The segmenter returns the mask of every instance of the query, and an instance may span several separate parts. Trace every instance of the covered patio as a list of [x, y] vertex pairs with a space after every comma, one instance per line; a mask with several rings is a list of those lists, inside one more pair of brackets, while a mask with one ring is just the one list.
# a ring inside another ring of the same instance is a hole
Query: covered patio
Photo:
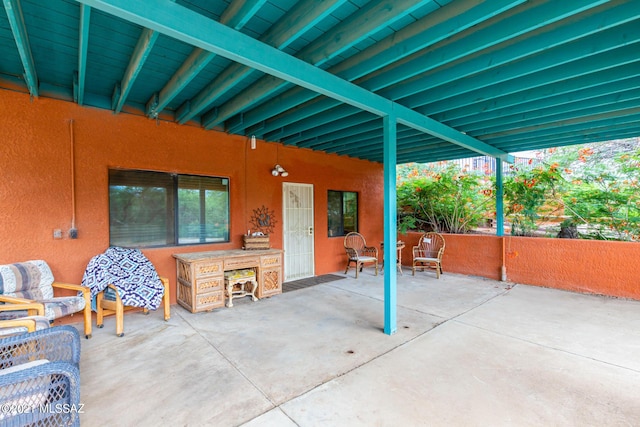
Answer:
[[194, 315], [177, 306], [173, 307], [171, 321], [163, 322], [161, 313], [126, 315], [126, 336], [116, 338], [113, 320], [83, 344], [81, 365], [83, 414], [81, 420], [84, 425], [245, 425], [249, 426], [458, 425], [564, 425], [623, 426], [640, 424], [640, 363], [636, 356], [640, 351], [640, 302], [495, 281], [476, 277], [446, 273], [437, 281], [432, 273], [398, 275], [398, 332], [389, 338], [382, 335], [383, 278], [366, 269], [357, 280], [351, 276], [255, 302], [247, 298], [239, 299], [233, 308]]
[[[240, 249], [254, 209], [265, 206], [279, 218], [270, 243], [289, 257], [297, 247], [289, 241], [307, 236], [307, 246], [294, 255], [309, 255], [302, 277], [334, 273], [344, 266], [343, 234], [331, 234], [329, 193], [354, 193], [358, 200], [357, 229], [373, 244], [385, 243], [384, 259], [395, 257], [396, 225], [395, 165], [456, 159], [482, 154], [496, 158], [498, 171], [514, 152], [636, 136], [640, 133], [638, 99], [640, 0], [561, 0], [378, 0], [217, 0], [4, 0], [0, 20], [0, 132], [4, 136], [0, 158], [1, 264], [44, 258], [58, 281], [80, 283], [88, 261], [111, 245], [110, 173], [121, 170], [221, 179], [228, 186], [228, 216], [221, 241], [185, 245], [168, 225], [166, 243], [141, 247], [161, 275], [170, 279], [172, 317], [166, 324], [159, 313], [125, 315], [125, 337], [117, 338], [112, 317], [81, 348], [83, 425], [509, 425], [640, 425], [640, 309], [640, 302], [497, 281], [505, 239], [491, 236], [491, 263], [448, 264], [476, 270], [461, 275], [446, 267], [442, 277], [398, 275], [390, 262], [382, 275], [364, 274], [260, 300], [239, 299], [233, 308], [191, 314], [176, 304], [177, 287], [176, 254]], [[634, 257], [602, 257], [590, 265], [615, 285], [610, 295], [638, 297]], [[289, 184], [312, 189], [306, 210], [312, 213], [309, 225], [292, 233], [284, 226]], [[525, 252], [508, 262], [510, 281], [524, 262]], [[294, 276], [286, 267], [304, 264], [293, 257], [283, 259], [285, 282]], [[572, 276], [569, 289], [599, 293]], [[450, 245], [448, 255], [478, 261]], [[169, 225], [180, 221], [163, 211]], [[273, 174], [282, 165], [289, 176]], [[538, 268], [524, 271], [540, 279]]]

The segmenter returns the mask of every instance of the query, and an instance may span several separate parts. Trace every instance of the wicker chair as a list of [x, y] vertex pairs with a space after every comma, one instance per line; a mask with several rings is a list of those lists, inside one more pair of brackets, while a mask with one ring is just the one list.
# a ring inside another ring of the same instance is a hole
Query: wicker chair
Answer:
[[421, 236], [417, 246], [413, 247], [412, 275], [415, 275], [416, 268], [420, 267], [423, 272], [425, 268], [435, 270], [438, 280], [442, 271], [442, 258], [445, 247], [445, 241], [443, 236], [436, 232], [428, 232]]
[[[7, 299], [0, 296], [0, 301], [5, 302], [0, 304], [0, 338], [43, 329], [49, 328], [50, 324], [49, 319], [44, 316], [45, 311], [44, 304], [32, 302], [33, 303], [5, 303]], [[10, 297], [8, 301], [14, 301]]]
[[22, 334], [0, 339], [0, 405], [3, 409], [0, 413], [0, 424], [10, 426], [36, 425], [49, 426], [80, 426], [79, 414], [82, 409], [80, 402], [80, 379], [79, 372], [80, 350], [80, 340], [78, 330], [68, 325], [49, 328], [31, 333]]
[[366, 245], [366, 241], [362, 235], [356, 232], [350, 232], [345, 236], [344, 243], [345, 250], [348, 258], [345, 274], [347, 273], [351, 263], [355, 263], [356, 272], [355, 277], [358, 278], [358, 272], [361, 272], [364, 265], [367, 264], [375, 264], [375, 275], [378, 275], [378, 251], [376, 247]]
[[[44, 306], [44, 315], [52, 322], [56, 319], [79, 312], [83, 312], [85, 338], [90, 338], [92, 333], [91, 314], [91, 299], [89, 290], [79, 285], [56, 282], [50, 268], [44, 260], [32, 260], [13, 264], [0, 265], [0, 280], [3, 284], [0, 296], [0, 301], [7, 306], [15, 304], [26, 308], [21, 314], [15, 310], [10, 313], [0, 311], [0, 320], [16, 319], [33, 313], [26, 313], [38, 306]], [[54, 297], [54, 288], [76, 291], [79, 295]]]

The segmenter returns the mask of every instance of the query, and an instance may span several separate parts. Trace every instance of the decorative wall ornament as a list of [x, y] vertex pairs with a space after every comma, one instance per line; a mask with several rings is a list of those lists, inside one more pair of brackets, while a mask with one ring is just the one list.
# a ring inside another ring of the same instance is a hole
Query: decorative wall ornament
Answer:
[[257, 232], [266, 235], [273, 233], [276, 222], [275, 215], [274, 211], [269, 209], [263, 205], [261, 208], [254, 209], [250, 221], [252, 225], [252, 230], [253, 234]]

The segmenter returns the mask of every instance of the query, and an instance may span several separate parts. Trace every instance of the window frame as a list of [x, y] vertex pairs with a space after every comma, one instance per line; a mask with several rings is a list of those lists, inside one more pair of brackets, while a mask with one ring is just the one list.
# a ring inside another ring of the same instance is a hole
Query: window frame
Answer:
[[[328, 190], [327, 195], [327, 221], [328, 223], [327, 234], [329, 238], [334, 237], [343, 237], [352, 231], [358, 232], [359, 228], [359, 193], [356, 191], [334, 190]], [[355, 206], [354, 221], [355, 225], [352, 230], [345, 226], [345, 217], [347, 213], [345, 210], [345, 196], [349, 195], [353, 196], [355, 199]], [[332, 194], [339, 195], [340, 205], [339, 214], [339, 218], [332, 219], [332, 212], [331, 208], [332, 202]], [[332, 225], [337, 223], [338, 227], [332, 227]]]
[[[147, 170], [131, 169], [108, 168], [109, 238], [110, 245], [134, 248], [148, 248], [201, 245], [206, 244], [230, 243], [231, 225], [231, 186], [229, 177], [163, 172]], [[166, 227], [166, 232], [157, 234], [157, 241], [164, 240], [164, 243], [154, 243], [152, 238], [146, 241], [142, 239], [135, 239], [129, 242], [114, 237], [114, 203], [112, 199], [116, 186], [134, 188], [165, 189], [164, 207], [158, 206], [157, 211], [164, 211], [164, 215], [160, 221]], [[199, 214], [198, 236], [194, 237], [199, 241], [184, 241], [189, 237], [181, 234], [181, 190], [199, 189], [197, 209]], [[206, 203], [206, 192], [218, 186], [225, 188], [223, 194], [226, 210], [220, 217], [222, 237], [214, 237], [213, 231], [207, 227], [205, 212], [209, 206], [202, 204], [203, 199]], [[205, 185], [191, 188], [188, 184], [192, 184], [202, 179]]]

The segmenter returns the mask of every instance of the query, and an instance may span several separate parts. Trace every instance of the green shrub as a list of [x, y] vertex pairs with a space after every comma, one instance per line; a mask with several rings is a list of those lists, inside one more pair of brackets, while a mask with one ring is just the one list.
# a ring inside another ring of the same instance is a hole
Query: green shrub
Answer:
[[479, 174], [471, 174], [461, 171], [459, 167], [453, 164], [442, 167], [436, 167], [418, 172], [417, 169], [407, 175], [397, 189], [397, 199], [399, 228], [402, 233], [410, 229], [414, 230], [433, 231], [452, 233], [466, 233], [476, 228], [485, 219], [488, 211], [493, 211], [492, 206], [493, 200], [490, 180]]

